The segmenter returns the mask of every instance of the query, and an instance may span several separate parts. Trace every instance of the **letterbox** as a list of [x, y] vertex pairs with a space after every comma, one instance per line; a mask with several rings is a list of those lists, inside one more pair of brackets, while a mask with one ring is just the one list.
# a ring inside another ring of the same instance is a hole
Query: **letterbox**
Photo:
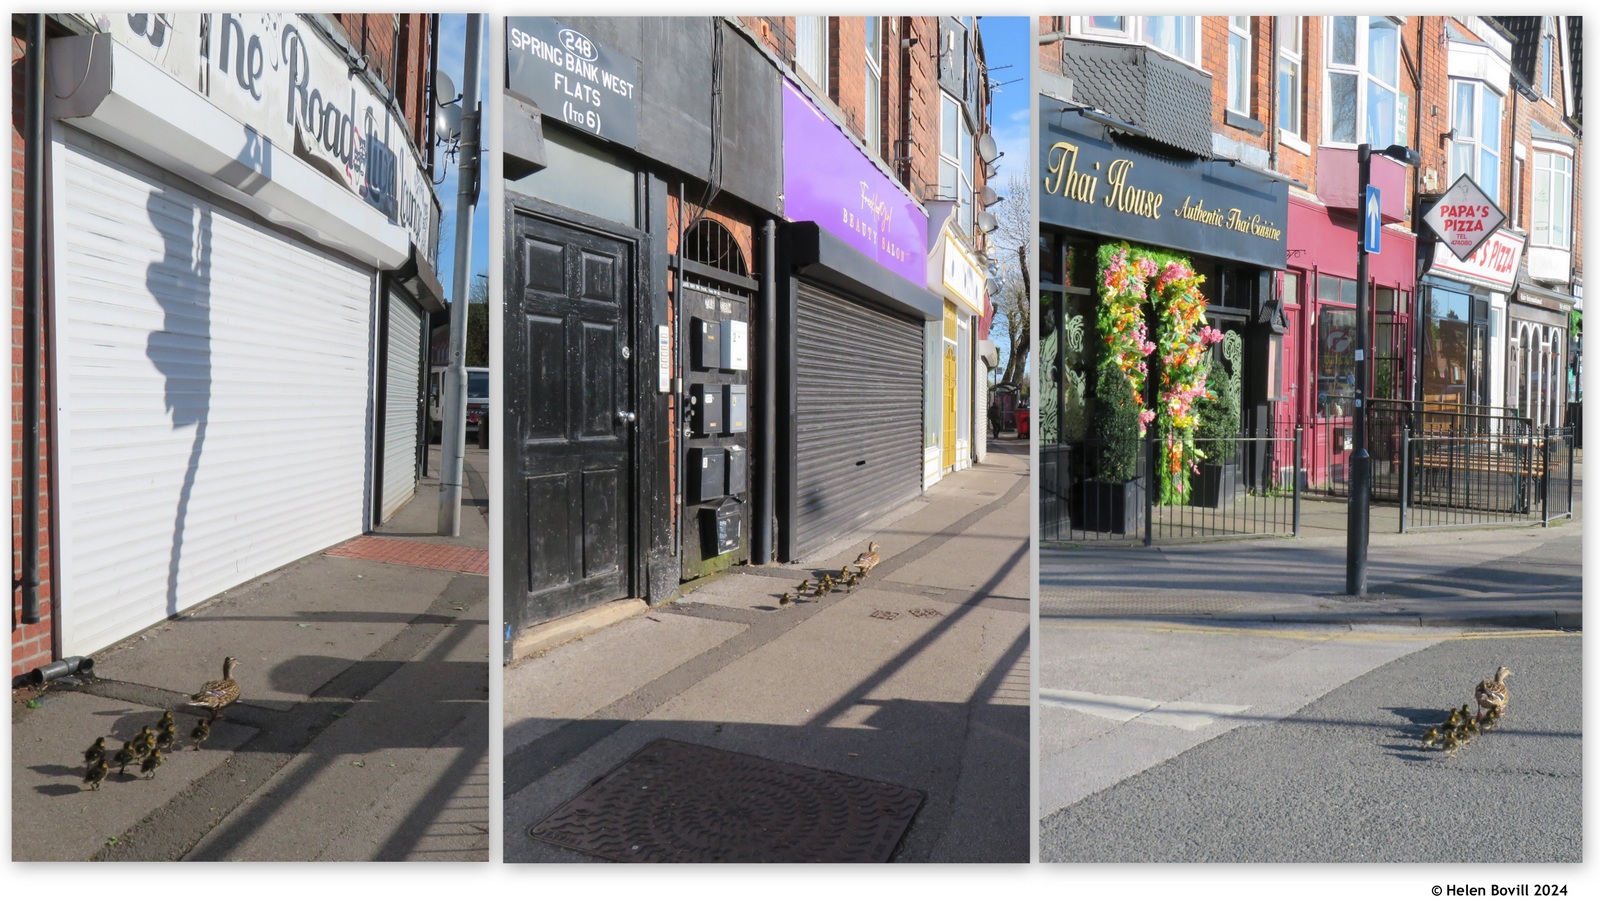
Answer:
[[721, 338], [721, 365], [726, 371], [747, 371], [749, 364], [748, 322], [730, 319], [723, 322], [723, 330]]
[[691, 347], [695, 368], [703, 370], [719, 370], [722, 365], [721, 352], [722, 325], [718, 322], [705, 320], [697, 317], [691, 319]]
[[709, 507], [702, 510], [702, 538], [705, 551], [713, 555], [722, 555], [738, 549], [742, 536], [742, 514], [740, 502], [730, 498], [714, 508]]
[[719, 447], [691, 447], [688, 451], [688, 498], [690, 502], [703, 502], [717, 499], [726, 495], [726, 451]]
[[707, 435], [724, 433], [725, 405], [724, 386], [715, 384], [691, 384], [690, 431], [696, 435]]
[[725, 398], [726, 403], [724, 433], [745, 433], [748, 429], [748, 385], [740, 384], [732, 384], [725, 388], [727, 392]]
[[737, 495], [745, 493], [747, 489], [748, 463], [748, 452], [744, 446], [734, 445], [726, 448], [726, 463], [727, 471], [726, 494], [731, 495]]

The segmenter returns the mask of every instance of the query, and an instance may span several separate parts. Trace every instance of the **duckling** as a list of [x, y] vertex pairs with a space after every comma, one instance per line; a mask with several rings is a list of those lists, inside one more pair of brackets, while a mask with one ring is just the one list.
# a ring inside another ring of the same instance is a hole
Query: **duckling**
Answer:
[[842, 566], [839, 575], [839, 579], [842, 581], [851, 574], [851, 565], [847, 564]]
[[149, 726], [144, 726], [133, 740], [133, 749], [136, 756], [143, 759], [154, 747], [154, 735]]
[[233, 678], [233, 672], [237, 664], [237, 658], [230, 656], [225, 658], [223, 666], [223, 679], [206, 682], [188, 701], [188, 705], [206, 707], [211, 711], [210, 720], [214, 721], [220, 714], [223, 709], [238, 700], [240, 693], [240, 686]]
[[85, 763], [91, 765], [100, 760], [105, 756], [106, 750], [106, 741], [105, 737], [99, 737], [84, 753]]
[[1460, 742], [1453, 731], [1445, 736], [1442, 745], [1442, 749], [1447, 752], [1454, 752], [1459, 746]]
[[848, 592], [853, 592], [853, 590], [858, 584], [858, 577], [851, 575], [845, 579], [844, 584]]
[[210, 721], [201, 718], [191, 732], [191, 740], [193, 744], [194, 750], [199, 750], [201, 746], [209, 737], [211, 733]]
[[156, 735], [155, 745], [158, 750], [170, 750], [177, 740], [177, 736], [175, 728], [165, 727]]
[[175, 719], [171, 710], [164, 712], [157, 725], [158, 728], [175, 728]]
[[1486, 713], [1480, 727], [1485, 730], [1491, 729], [1498, 725], [1502, 715], [1501, 709], [1497, 707], [1491, 707]]
[[830, 573], [825, 573], [820, 586], [825, 586], [831, 588], [834, 584], [834, 579]]
[[1421, 741], [1424, 747], [1430, 748], [1437, 744], [1440, 738], [1440, 733], [1438, 728], [1430, 728], [1424, 735]]
[[1509, 700], [1509, 693], [1505, 680], [1511, 673], [1507, 667], [1499, 666], [1493, 679], [1486, 679], [1479, 683], [1475, 690], [1475, 698], [1479, 708], [1477, 720], [1481, 721], [1485, 710], [1497, 709], [1503, 712]]
[[139, 757], [134, 747], [134, 741], [125, 741], [121, 749], [116, 752], [113, 758], [113, 763], [119, 764], [119, 775], [125, 774], [125, 770], [127, 765], [135, 761]]
[[789, 606], [793, 601], [788, 591], [781, 594], [779, 601], [780, 606]]
[[795, 588], [796, 593], [803, 596], [810, 592], [811, 584], [811, 578], [804, 579]]
[[101, 782], [105, 780], [109, 772], [109, 767], [103, 755], [90, 763], [84, 777], [83, 782], [90, 785], [90, 790], [98, 790]]
[[1449, 728], [1453, 729], [1458, 726], [1463, 721], [1461, 712], [1453, 708], [1445, 725]]
[[1465, 744], [1471, 740], [1477, 732], [1472, 728], [1473, 723], [1469, 720], [1453, 733], [1456, 739], [1459, 744]]
[[163, 763], [164, 759], [161, 750], [157, 749], [151, 751], [149, 755], [145, 757], [141, 764], [140, 770], [147, 775], [147, 778], [153, 778], [154, 771]]

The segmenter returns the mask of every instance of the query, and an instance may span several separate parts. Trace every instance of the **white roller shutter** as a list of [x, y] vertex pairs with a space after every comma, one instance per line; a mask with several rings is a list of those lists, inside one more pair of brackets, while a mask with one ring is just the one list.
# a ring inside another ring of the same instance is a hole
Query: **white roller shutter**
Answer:
[[363, 532], [371, 397], [372, 273], [237, 214], [180, 182], [155, 179], [127, 155], [74, 133], [54, 148], [55, 352], [63, 649], [68, 655], [91, 652], [267, 571]]
[[418, 408], [420, 397], [420, 370], [423, 347], [423, 317], [421, 309], [393, 291], [389, 294], [385, 376], [385, 401], [381, 520], [386, 521], [415, 494], [417, 478]]

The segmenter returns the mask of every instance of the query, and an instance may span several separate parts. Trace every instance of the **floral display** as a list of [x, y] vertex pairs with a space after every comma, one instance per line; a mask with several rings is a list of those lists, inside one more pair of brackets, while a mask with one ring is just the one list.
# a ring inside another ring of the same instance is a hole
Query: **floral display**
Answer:
[[[1219, 331], [1206, 325], [1206, 299], [1200, 288], [1205, 279], [1186, 260], [1163, 252], [1141, 250], [1115, 242], [1100, 248], [1100, 306], [1097, 324], [1104, 345], [1102, 361], [1114, 364], [1129, 380], [1139, 412], [1141, 437], [1153, 425], [1160, 445], [1156, 476], [1158, 505], [1174, 505], [1188, 503], [1187, 479], [1204, 454], [1195, 444], [1196, 401], [1213, 396], [1207, 389], [1208, 348], [1223, 338]], [[1146, 407], [1145, 396], [1152, 352], [1156, 355], [1155, 402]], [[1148, 301], [1156, 331], [1152, 342], [1144, 313]]]

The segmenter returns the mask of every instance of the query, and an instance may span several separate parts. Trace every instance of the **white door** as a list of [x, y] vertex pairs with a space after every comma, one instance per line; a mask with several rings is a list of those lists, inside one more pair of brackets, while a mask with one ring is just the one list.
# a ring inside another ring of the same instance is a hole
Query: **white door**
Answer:
[[54, 146], [55, 356], [62, 638], [66, 655], [92, 652], [254, 577], [363, 532], [367, 520], [374, 274], [221, 205], [204, 193], [92, 138], [67, 130], [68, 139]]

